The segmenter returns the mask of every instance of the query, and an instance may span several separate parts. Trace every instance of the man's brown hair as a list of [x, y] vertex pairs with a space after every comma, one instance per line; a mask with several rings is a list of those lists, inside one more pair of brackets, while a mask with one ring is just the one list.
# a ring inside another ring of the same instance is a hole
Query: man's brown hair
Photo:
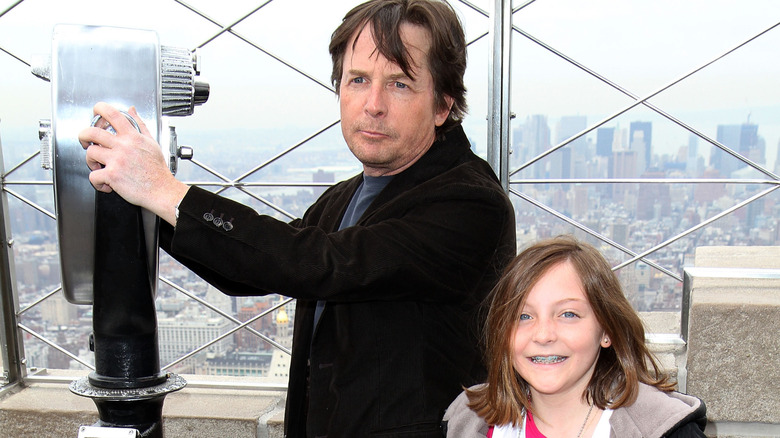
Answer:
[[333, 64], [331, 79], [338, 94], [343, 70], [343, 60], [348, 44], [352, 42], [353, 48], [358, 35], [365, 25], [370, 24], [378, 52], [390, 61], [396, 63], [408, 77], [414, 78], [412, 59], [400, 36], [400, 25], [406, 23], [423, 27], [428, 31], [431, 41], [427, 62], [434, 82], [434, 96], [437, 109], [444, 109], [448, 106], [445, 96], [452, 98], [453, 104], [447, 119], [441, 127], [437, 127], [437, 135], [445, 132], [451, 127], [460, 123], [467, 110], [465, 94], [464, 75], [466, 67], [466, 46], [464, 33], [460, 21], [452, 7], [447, 3], [437, 0], [371, 0], [354, 8], [346, 14], [341, 24], [333, 33], [329, 48]]

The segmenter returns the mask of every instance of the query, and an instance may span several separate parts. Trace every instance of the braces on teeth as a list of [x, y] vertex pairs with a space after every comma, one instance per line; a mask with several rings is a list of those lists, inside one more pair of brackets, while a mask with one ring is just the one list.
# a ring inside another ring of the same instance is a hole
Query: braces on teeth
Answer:
[[533, 356], [531, 360], [535, 363], [541, 363], [548, 364], [557, 363], [561, 362], [567, 358], [564, 356]]

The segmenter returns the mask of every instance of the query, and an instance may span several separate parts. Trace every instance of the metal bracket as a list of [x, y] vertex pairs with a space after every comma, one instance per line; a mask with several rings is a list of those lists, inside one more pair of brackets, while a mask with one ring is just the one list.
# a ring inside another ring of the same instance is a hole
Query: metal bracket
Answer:
[[78, 438], [136, 438], [140, 437], [139, 431], [135, 429], [125, 428], [116, 428], [89, 426], [81, 426], [79, 430]]

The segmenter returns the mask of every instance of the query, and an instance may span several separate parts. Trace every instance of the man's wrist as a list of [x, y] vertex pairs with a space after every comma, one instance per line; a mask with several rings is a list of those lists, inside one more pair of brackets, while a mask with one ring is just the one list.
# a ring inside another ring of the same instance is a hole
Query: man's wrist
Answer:
[[189, 190], [189, 186], [181, 183], [177, 188], [168, 195], [167, 207], [164, 207], [163, 211], [166, 217], [161, 217], [175, 227], [180, 216], [180, 206]]

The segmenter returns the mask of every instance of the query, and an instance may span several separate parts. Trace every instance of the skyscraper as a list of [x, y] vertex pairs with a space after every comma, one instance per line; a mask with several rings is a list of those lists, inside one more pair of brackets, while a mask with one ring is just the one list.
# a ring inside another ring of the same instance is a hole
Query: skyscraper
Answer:
[[[525, 122], [521, 128], [522, 133], [518, 136], [521, 140], [515, 148], [515, 156], [518, 157], [520, 163], [525, 163], [544, 152], [550, 148], [550, 132], [546, 115], [533, 115], [526, 118]], [[547, 168], [548, 159], [544, 159], [528, 167], [529, 172], [521, 172], [526, 177], [537, 178], [542, 178], [547, 177]]]
[[652, 122], [635, 121], [630, 123], [629, 138], [629, 149], [637, 152], [637, 172], [640, 176], [646, 169], [652, 165]]
[[607, 127], [605, 128], [598, 128], [597, 131], [596, 152], [597, 156], [610, 157], [612, 156], [612, 146], [614, 141], [615, 129], [614, 127]]
[[[583, 163], [588, 159], [587, 142], [584, 135], [572, 141], [562, 148], [553, 153], [550, 172], [550, 176], [554, 178], [558, 177], [562, 178], [581, 177], [585, 177], [586, 175], [574, 175], [575, 163]], [[587, 120], [585, 116], [564, 116], [559, 121], [556, 127], [555, 140], [555, 145], [562, 143], [577, 134], [585, 130], [587, 124]]]
[[699, 158], [698, 153], [698, 145], [699, 137], [694, 134], [689, 135], [689, 140], [687, 149], [686, 166], [686, 170], [689, 176], [695, 177], [699, 175], [700, 170], [698, 167], [698, 162]]
[[[766, 162], [765, 157], [763, 141], [758, 135], [758, 125], [747, 122], [740, 125], [718, 125], [716, 140], [728, 148], [753, 161], [762, 164]], [[745, 167], [747, 164], [732, 156], [718, 147], [713, 146], [709, 164], [716, 169], [724, 176], [728, 176], [734, 171]]]

